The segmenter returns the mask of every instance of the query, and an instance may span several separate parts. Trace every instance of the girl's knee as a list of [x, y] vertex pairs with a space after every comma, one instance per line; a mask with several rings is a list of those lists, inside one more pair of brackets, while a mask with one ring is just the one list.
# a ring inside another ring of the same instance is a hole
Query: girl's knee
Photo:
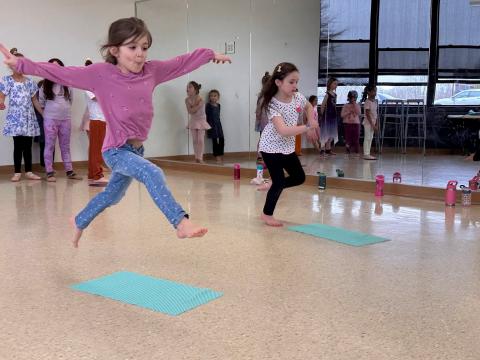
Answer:
[[298, 185], [300, 185], [304, 183], [306, 179], [305, 173], [303, 171], [300, 175], [299, 173], [296, 179], [298, 181], [296, 181]]

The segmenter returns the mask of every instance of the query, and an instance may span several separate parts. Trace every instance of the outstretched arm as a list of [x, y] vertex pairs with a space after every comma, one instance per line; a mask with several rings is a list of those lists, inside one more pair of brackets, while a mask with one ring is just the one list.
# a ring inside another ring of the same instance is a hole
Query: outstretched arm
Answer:
[[96, 64], [86, 67], [62, 67], [54, 63], [34, 62], [26, 58], [18, 58], [10, 53], [3, 44], [0, 44], [0, 51], [4, 57], [4, 63], [11, 68], [11, 69], [27, 75], [34, 75], [48, 79], [59, 84], [86, 90], [91, 90], [95, 83], [96, 79], [97, 69], [104, 64]]
[[152, 66], [156, 81], [157, 84], [171, 80], [191, 72], [210, 61], [217, 63], [222, 63], [231, 62], [230, 58], [224, 55], [215, 53], [214, 51], [210, 49], [200, 48], [193, 51], [193, 52], [178, 56], [169, 60], [159, 61], [161, 60], [153, 60], [148, 62], [148, 66]]

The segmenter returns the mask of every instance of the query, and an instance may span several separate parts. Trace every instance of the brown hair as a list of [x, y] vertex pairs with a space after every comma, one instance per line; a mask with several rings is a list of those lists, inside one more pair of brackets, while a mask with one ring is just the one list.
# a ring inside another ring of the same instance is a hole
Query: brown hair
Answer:
[[208, 94], [208, 98], [210, 98], [210, 96], [212, 93], [216, 93], [218, 96], [219, 98], [220, 96], [220, 94], [218, 90], [217, 89], [214, 89], [210, 90]]
[[[53, 91], [53, 88], [54, 82], [48, 79], [44, 79], [42, 86], [43, 87], [43, 91], [47, 100], [54, 100], [55, 96], [56, 96]], [[72, 100], [71, 95], [67, 86], [63, 86], [64, 94], [65, 99], [70, 102], [72, 102]], [[59, 59], [57, 58], [53, 58], [47, 61], [50, 63], [56, 63], [60, 66], [64, 67], [64, 63]]]
[[336, 78], [332, 77], [328, 79], [326, 87], [327, 91], [331, 90], [330, 89], [330, 87], [334, 82], [338, 82], [338, 80]]
[[269, 72], [267, 70], [261, 80], [262, 88], [270, 78], [271, 76]]
[[10, 51], [11, 54], [17, 57], [24, 57], [24, 55], [18, 52], [17, 48], [11, 48]]
[[[293, 63], [284, 62], [277, 65], [273, 71], [271, 75], [263, 86], [262, 91], [260, 97], [262, 98], [262, 102], [261, 109], [267, 109], [268, 105], [278, 90], [275, 80], [282, 80], [286, 77], [291, 73], [296, 71], [298, 72], [297, 68]], [[266, 73], [264, 77], [268, 74]]]
[[193, 86], [194, 90], [195, 88], [196, 94], [199, 94], [199, 90], [201, 89], [201, 84], [198, 83], [194, 81], [191, 81], [187, 84]]
[[152, 41], [152, 36], [145, 23], [141, 19], [134, 17], [124, 18], [117, 20], [110, 25], [108, 35], [107, 43], [102, 46], [100, 50], [106, 62], [116, 65], [117, 63], [117, 58], [111, 54], [110, 49], [112, 47], [118, 47], [124, 44], [125, 41], [129, 39], [137, 40], [143, 36], [147, 36], [148, 46], [150, 48]]

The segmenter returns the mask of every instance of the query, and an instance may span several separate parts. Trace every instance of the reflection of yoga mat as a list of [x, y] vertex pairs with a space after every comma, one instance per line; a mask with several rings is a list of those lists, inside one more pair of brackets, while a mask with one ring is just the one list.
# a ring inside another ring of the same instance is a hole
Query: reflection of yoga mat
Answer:
[[301, 225], [288, 227], [288, 230], [299, 232], [315, 236], [316, 237], [324, 238], [345, 244], [355, 246], [362, 246], [387, 241], [389, 241], [389, 239], [379, 237], [363, 233], [351, 231], [322, 224], [310, 224], [306, 225]]
[[223, 295], [222, 293], [213, 291], [209, 289], [197, 288], [191, 286], [138, 274], [130, 272], [117, 272], [110, 275], [81, 283], [71, 286], [75, 290], [102, 296], [112, 299], [157, 311], [171, 315], [178, 315], [217, 298]]

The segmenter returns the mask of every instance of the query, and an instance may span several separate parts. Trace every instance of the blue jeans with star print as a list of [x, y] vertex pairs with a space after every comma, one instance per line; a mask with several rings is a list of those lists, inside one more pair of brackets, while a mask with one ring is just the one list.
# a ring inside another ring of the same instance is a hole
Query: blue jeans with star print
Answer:
[[154, 202], [163, 213], [171, 224], [176, 228], [181, 221], [188, 216], [181, 206], [176, 202], [167, 186], [163, 172], [159, 167], [144, 158], [144, 147], [136, 148], [132, 145], [126, 144], [118, 148], [112, 148], [103, 152], [103, 157], [107, 165], [111, 168], [112, 172], [108, 185], [101, 193], [97, 194], [75, 218], [76, 226], [80, 229], [85, 229], [95, 217], [108, 207], [117, 204], [125, 194], [128, 187], [134, 179], [144, 184]]

